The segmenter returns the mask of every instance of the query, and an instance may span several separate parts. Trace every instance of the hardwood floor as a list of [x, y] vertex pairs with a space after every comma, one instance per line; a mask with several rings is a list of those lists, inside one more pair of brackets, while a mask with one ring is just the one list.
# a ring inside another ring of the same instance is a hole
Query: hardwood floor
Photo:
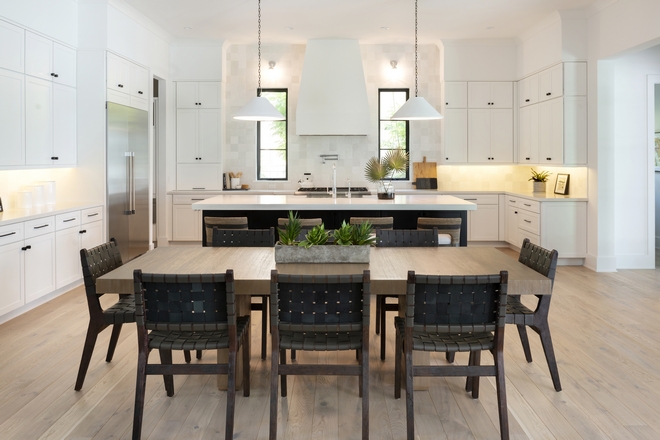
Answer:
[[[527, 363], [514, 326], [506, 327], [505, 363], [511, 439], [660, 439], [660, 344], [660, 269], [632, 270], [598, 274], [581, 267], [560, 267], [557, 273], [550, 322], [563, 390], [555, 393], [537, 334], [529, 332], [534, 363]], [[104, 362], [110, 331], [101, 334], [81, 393], [73, 390], [88, 319], [82, 286], [0, 326], [0, 439], [104, 439], [131, 438], [137, 350], [135, 327], [125, 325], [112, 363]], [[279, 439], [359, 438], [361, 405], [356, 377], [289, 377], [287, 398], [279, 400]], [[161, 378], [149, 376], [143, 430], [143, 439], [202, 439], [223, 438], [226, 394], [216, 389], [215, 378], [204, 376], [175, 376], [175, 396], [167, 398]], [[464, 390], [464, 378], [433, 378], [429, 390], [415, 392], [415, 434], [422, 439], [499, 439], [494, 379], [482, 379], [480, 398], [474, 401]], [[405, 439], [405, 399], [393, 399], [393, 331], [388, 332], [388, 360], [380, 362], [377, 335], [372, 335], [370, 358], [370, 430], [372, 439]], [[237, 392], [235, 439], [268, 438], [268, 387], [270, 359], [259, 360], [260, 313], [253, 313], [252, 374], [251, 396], [247, 399]], [[297, 353], [300, 362], [354, 361], [354, 353]], [[201, 362], [214, 362], [215, 354], [206, 352]], [[433, 355], [432, 362], [444, 363], [444, 357]], [[491, 362], [490, 355], [483, 355], [483, 363]], [[457, 363], [467, 359], [458, 354]]]

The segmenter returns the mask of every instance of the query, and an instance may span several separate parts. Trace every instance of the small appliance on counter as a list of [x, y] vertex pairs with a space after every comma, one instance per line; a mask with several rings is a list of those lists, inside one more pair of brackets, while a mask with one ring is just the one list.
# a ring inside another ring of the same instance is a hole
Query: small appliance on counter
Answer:
[[314, 186], [312, 174], [307, 172], [303, 174], [303, 177], [297, 182], [299, 183], [301, 188], [311, 188]]

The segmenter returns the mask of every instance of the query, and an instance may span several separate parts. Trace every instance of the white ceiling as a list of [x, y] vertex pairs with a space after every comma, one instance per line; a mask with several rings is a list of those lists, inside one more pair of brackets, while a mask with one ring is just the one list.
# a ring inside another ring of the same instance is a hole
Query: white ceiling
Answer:
[[[378, 44], [397, 43], [412, 43], [414, 32], [414, 0], [262, 0], [262, 43], [303, 43], [310, 38], [331, 38], [335, 37], [357, 39], [362, 43]], [[427, 43], [451, 39], [513, 38], [556, 10], [584, 8], [595, 0], [419, 0], [419, 42]], [[227, 40], [232, 43], [257, 43], [257, 0], [123, 0], [128, 4], [147, 17], [175, 37], [214, 40]]]

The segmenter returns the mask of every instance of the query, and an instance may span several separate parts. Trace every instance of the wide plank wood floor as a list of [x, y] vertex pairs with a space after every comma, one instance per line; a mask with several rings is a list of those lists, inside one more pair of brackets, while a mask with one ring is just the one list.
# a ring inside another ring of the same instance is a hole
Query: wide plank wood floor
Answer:
[[[526, 363], [515, 327], [507, 326], [505, 362], [511, 439], [660, 439], [660, 343], [660, 270], [631, 270], [599, 274], [580, 267], [560, 267], [557, 272], [550, 322], [563, 390], [555, 393], [538, 337], [530, 331], [534, 363]], [[131, 435], [137, 350], [135, 328], [125, 325], [112, 363], [104, 362], [110, 330], [101, 333], [82, 392], [73, 390], [88, 319], [83, 287], [79, 287], [24, 315], [0, 325], [0, 439], [126, 439]], [[361, 406], [357, 377], [289, 377], [287, 398], [279, 400], [279, 439], [359, 439]], [[175, 397], [167, 398], [160, 377], [148, 378], [143, 439], [212, 439], [224, 436], [226, 394], [216, 388], [213, 376], [175, 376]], [[421, 439], [482, 439], [499, 438], [494, 380], [482, 379], [480, 399], [474, 401], [464, 390], [464, 378], [432, 378], [430, 390], [415, 392], [415, 433]], [[388, 332], [388, 361], [381, 362], [378, 355], [378, 337], [372, 334], [370, 360], [370, 427], [372, 439], [405, 439], [405, 399], [393, 399], [393, 331]], [[268, 437], [268, 387], [270, 359], [259, 359], [260, 311], [253, 314], [252, 393], [248, 399], [237, 393], [235, 439], [264, 439]], [[353, 362], [355, 353], [299, 353], [299, 362]], [[206, 352], [201, 362], [214, 362], [215, 353]], [[441, 364], [445, 362], [442, 356], [433, 355], [431, 362]], [[467, 358], [458, 355], [457, 362], [465, 362]], [[482, 362], [493, 362], [486, 354]]]

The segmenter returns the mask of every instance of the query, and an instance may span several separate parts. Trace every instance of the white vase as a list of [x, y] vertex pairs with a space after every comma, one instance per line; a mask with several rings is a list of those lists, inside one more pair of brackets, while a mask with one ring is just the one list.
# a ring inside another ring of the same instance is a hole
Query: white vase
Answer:
[[546, 182], [543, 182], [533, 181], [533, 192], [536, 193], [545, 193], [546, 191]]

